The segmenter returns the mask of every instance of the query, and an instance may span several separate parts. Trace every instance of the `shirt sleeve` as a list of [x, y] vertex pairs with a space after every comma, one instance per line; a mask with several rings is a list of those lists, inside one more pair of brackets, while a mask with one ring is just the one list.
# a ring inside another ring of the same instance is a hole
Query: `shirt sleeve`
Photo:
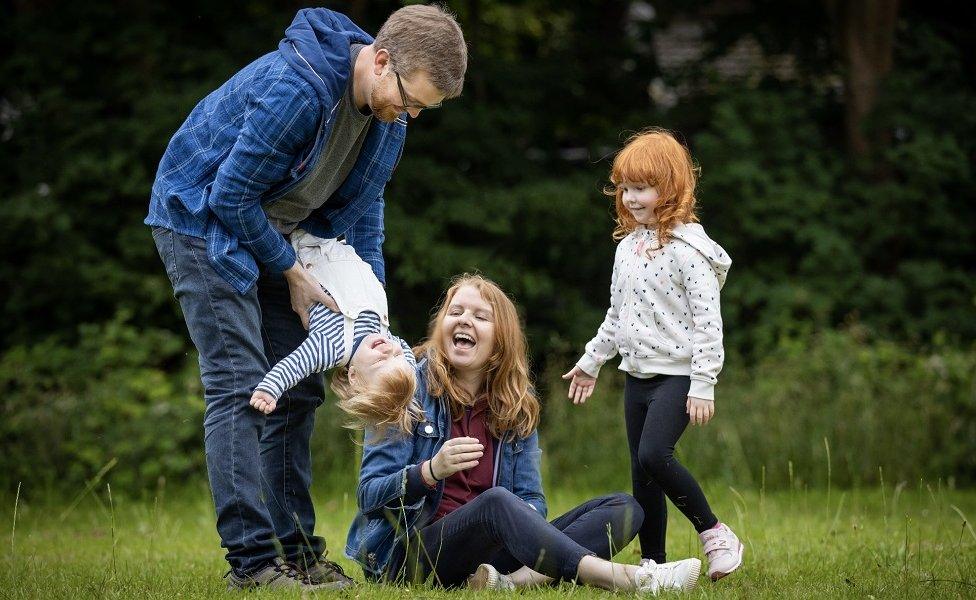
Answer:
[[516, 454], [516, 460], [513, 484], [513, 493], [523, 500], [544, 517], [547, 515], [547, 504], [542, 484], [541, 471], [541, 461], [542, 451], [539, 446], [538, 439], [538, 432], [536, 431], [522, 441], [523, 447], [522, 452]]
[[208, 200], [209, 207], [216, 217], [258, 261], [274, 272], [283, 272], [295, 263], [295, 251], [270, 224], [261, 205], [261, 199], [272, 186], [285, 180], [290, 171], [292, 159], [315, 137], [320, 117], [308, 92], [287, 79], [280, 78], [266, 83], [264, 89], [255, 90], [249, 99], [240, 133], [230, 152], [219, 167]]
[[368, 427], [366, 432], [357, 495], [357, 502], [361, 512], [368, 517], [381, 516], [385, 510], [415, 509], [420, 507], [429, 495], [436, 493], [436, 489], [431, 490], [423, 484], [419, 469], [420, 464], [406, 463], [413, 452], [415, 437], [411, 435], [405, 435], [392, 429], [384, 433]]
[[385, 239], [384, 218], [385, 200], [382, 193], [369, 207], [353, 226], [346, 237], [362, 260], [369, 264], [380, 283], [385, 286], [385, 263], [383, 253], [383, 246]]
[[590, 376], [597, 377], [603, 364], [615, 357], [618, 351], [615, 339], [620, 326], [619, 315], [620, 290], [618, 288], [620, 261], [616, 259], [611, 278], [610, 294], [611, 298], [610, 305], [604, 320], [599, 327], [597, 333], [585, 346], [585, 352], [576, 365]]
[[331, 311], [323, 305], [317, 303], [310, 309], [310, 329], [308, 338], [295, 350], [276, 364], [255, 389], [266, 392], [278, 400], [289, 389], [295, 386], [298, 382], [314, 373], [326, 371], [340, 365], [345, 356], [344, 337], [345, 316]]
[[720, 308], [720, 285], [716, 273], [705, 257], [693, 250], [689, 257], [681, 268], [682, 280], [689, 302], [693, 323], [690, 396], [708, 400], [714, 400], [714, 387], [724, 362], [723, 325]]
[[416, 369], [416, 358], [410, 345], [406, 341], [399, 337], [395, 337], [404, 353], [404, 357], [409, 364]]

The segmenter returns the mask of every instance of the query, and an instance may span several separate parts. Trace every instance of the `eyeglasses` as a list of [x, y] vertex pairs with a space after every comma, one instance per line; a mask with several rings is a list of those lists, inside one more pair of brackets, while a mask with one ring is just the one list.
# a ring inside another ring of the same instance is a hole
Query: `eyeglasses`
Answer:
[[438, 102], [430, 105], [421, 105], [409, 103], [407, 99], [405, 89], [404, 89], [400, 75], [394, 70], [401, 99], [403, 109], [411, 109], [424, 110], [438, 108], [442, 106], [442, 102]]

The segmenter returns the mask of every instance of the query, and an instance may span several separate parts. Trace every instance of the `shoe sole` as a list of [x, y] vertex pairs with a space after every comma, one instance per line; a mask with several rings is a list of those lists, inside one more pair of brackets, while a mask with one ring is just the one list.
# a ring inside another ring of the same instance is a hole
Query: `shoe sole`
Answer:
[[711, 580], [715, 582], [729, 575], [738, 569], [741, 565], [743, 560], [744, 552], [744, 546], [740, 541], [739, 546], [739, 561], [730, 569], [726, 572], [717, 572], [710, 575]]
[[467, 584], [467, 588], [473, 590], [478, 590], [493, 589], [491, 585], [491, 570], [486, 565], [482, 564], [476, 570], [468, 579]]
[[355, 582], [335, 581], [330, 582], [312, 583], [317, 587], [315, 589], [336, 591], [348, 589], [355, 586]]
[[694, 589], [697, 585], [701, 571], [701, 561], [696, 559], [692, 569], [691, 574], [682, 586], [682, 591], [688, 592]]

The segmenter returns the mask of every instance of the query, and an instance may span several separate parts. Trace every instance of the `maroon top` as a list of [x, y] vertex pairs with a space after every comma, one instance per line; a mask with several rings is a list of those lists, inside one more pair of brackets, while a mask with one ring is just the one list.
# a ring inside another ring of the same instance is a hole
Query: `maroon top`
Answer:
[[488, 430], [486, 414], [487, 404], [486, 400], [480, 400], [472, 407], [466, 409], [459, 419], [452, 420], [450, 438], [463, 437], [477, 438], [484, 447], [484, 453], [476, 466], [464, 471], [460, 471], [445, 479], [443, 496], [433, 519], [435, 521], [450, 513], [488, 489], [492, 487], [494, 471], [494, 451], [495, 441]]

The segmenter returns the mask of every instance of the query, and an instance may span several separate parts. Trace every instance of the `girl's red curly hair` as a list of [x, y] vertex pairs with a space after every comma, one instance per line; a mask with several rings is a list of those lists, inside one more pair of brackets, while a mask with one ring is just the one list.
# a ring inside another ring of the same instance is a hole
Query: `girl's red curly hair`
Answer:
[[659, 244], [667, 242], [674, 227], [679, 224], [699, 221], [695, 213], [696, 198], [695, 193], [698, 171], [688, 150], [669, 130], [653, 127], [644, 130], [630, 137], [624, 147], [615, 157], [610, 177], [612, 185], [605, 190], [606, 194], [615, 198], [616, 224], [612, 238], [618, 241], [636, 229], [640, 225], [624, 205], [620, 186], [623, 182], [642, 183], [655, 188], [660, 196], [654, 211]]

